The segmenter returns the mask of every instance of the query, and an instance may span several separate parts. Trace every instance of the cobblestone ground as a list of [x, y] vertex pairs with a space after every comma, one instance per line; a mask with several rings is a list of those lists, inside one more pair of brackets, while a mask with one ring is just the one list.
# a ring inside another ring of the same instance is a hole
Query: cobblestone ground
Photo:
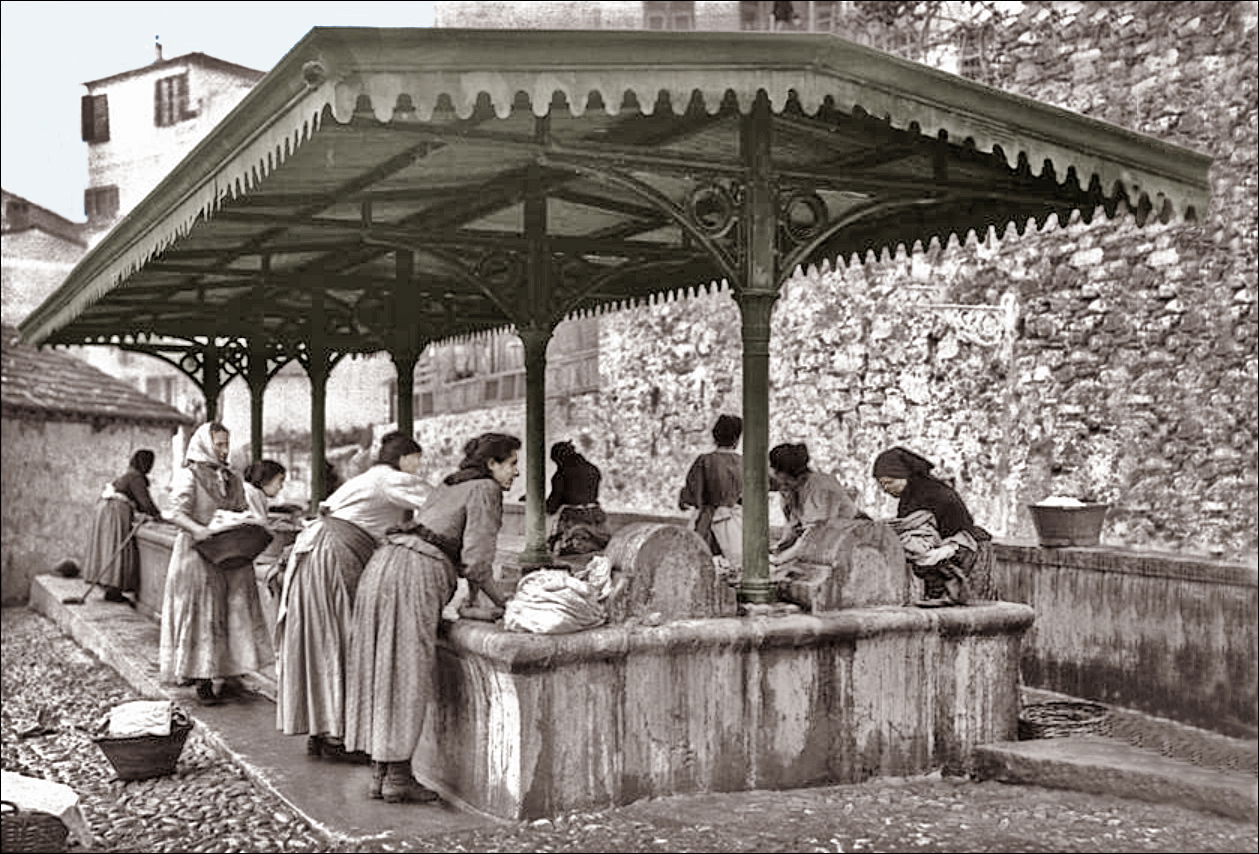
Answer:
[[[334, 851], [517, 852], [705, 852], [1247, 852], [1259, 849], [1255, 826], [1179, 808], [1076, 793], [954, 779], [922, 778], [793, 791], [685, 798], [524, 824], [507, 824], [444, 837], [328, 844], [280, 801], [260, 790], [206, 744], [194, 728], [175, 776], [145, 781], [114, 781], [111, 766], [91, 741], [91, 732], [111, 705], [136, 697], [120, 676], [58, 632], [52, 623], [24, 608], [3, 610], [2, 751], [3, 768], [66, 783], [78, 791], [101, 852], [330, 852]], [[60, 732], [23, 740], [16, 735], [37, 718], [42, 708], [54, 710]]]

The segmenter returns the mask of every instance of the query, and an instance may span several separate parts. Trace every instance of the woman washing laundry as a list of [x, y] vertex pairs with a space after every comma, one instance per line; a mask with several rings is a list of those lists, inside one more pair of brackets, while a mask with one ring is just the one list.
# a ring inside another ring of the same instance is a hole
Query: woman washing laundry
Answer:
[[931, 474], [935, 464], [904, 447], [894, 447], [879, 454], [873, 465], [873, 474], [884, 491], [898, 499], [897, 515], [890, 523], [899, 535], [912, 571], [924, 583], [924, 598], [917, 603], [921, 607], [963, 605], [972, 599], [995, 600], [998, 596], [992, 577], [993, 559], [990, 534], [975, 523], [963, 500], [951, 486]]
[[140, 579], [139, 552], [133, 535], [135, 527], [150, 519], [159, 521], [163, 516], [150, 496], [148, 475], [155, 461], [154, 451], [141, 448], [132, 455], [127, 471], [107, 485], [100, 499], [90, 532], [84, 566], [86, 578], [97, 582], [104, 588], [104, 600], [111, 602], [127, 602], [124, 592], [138, 593]]
[[607, 525], [607, 517], [599, 503], [600, 470], [577, 451], [571, 442], [565, 441], [553, 444], [549, 455], [557, 467], [551, 482], [551, 490], [546, 499], [546, 514], [555, 517], [554, 531], [548, 538], [547, 546], [553, 555], [583, 554], [602, 550], [611, 538]]
[[413, 778], [412, 761], [422, 730], [427, 710], [437, 691], [437, 632], [443, 607], [452, 599], [460, 575], [469, 581], [472, 602], [483, 589], [498, 610], [486, 616], [495, 617], [507, 603], [493, 588], [493, 562], [502, 516], [502, 496], [517, 477], [520, 440], [507, 434], [486, 433], [467, 443], [459, 469], [444, 479], [412, 523], [390, 535], [365, 568], [355, 604], [346, 705], [346, 749], [369, 753], [374, 767], [368, 796], [393, 803], [432, 801], [438, 795]]
[[307, 734], [308, 754], [341, 761], [365, 761], [365, 757], [350, 756], [344, 748], [346, 667], [353, 607], [362, 571], [387, 530], [402, 523], [407, 512], [423, 508], [430, 489], [416, 474], [423, 458], [419, 443], [397, 431], [383, 436], [376, 463], [366, 472], [345, 482], [320, 505], [321, 516], [299, 534], [285, 568], [276, 623], [277, 677], [276, 726], [286, 734]]

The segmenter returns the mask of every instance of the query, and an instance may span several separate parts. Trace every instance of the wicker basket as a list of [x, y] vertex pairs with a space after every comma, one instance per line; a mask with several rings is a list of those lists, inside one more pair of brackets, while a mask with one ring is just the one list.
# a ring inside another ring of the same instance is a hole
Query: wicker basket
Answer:
[[221, 570], [230, 570], [250, 565], [265, 550], [272, 540], [272, 535], [261, 525], [245, 523], [216, 532], [200, 542], [193, 543], [193, 547], [201, 557]]
[[94, 739], [115, 770], [117, 778], [121, 780], [136, 780], [173, 774], [193, 723], [181, 709], [176, 708], [172, 713], [171, 733], [165, 736], [143, 735], [120, 737], [104, 735]]
[[5, 800], [0, 803], [0, 852], [65, 852], [68, 828], [57, 816], [41, 811], [23, 810], [11, 801]]
[[1080, 735], [1105, 735], [1109, 733], [1110, 721], [1108, 708], [1100, 704], [1083, 701], [1056, 701], [1035, 704], [1024, 707], [1018, 721], [1018, 739], [1023, 740], [1070, 737]]
[[1101, 503], [1070, 507], [1028, 505], [1037, 532], [1040, 545], [1046, 547], [1094, 546], [1099, 545], [1102, 526], [1110, 504]]

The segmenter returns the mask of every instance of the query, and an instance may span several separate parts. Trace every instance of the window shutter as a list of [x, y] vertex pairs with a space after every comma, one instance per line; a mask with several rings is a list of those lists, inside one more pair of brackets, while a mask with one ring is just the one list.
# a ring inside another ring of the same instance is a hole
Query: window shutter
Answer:
[[166, 124], [163, 120], [163, 91], [165, 79], [159, 79], [155, 81], [154, 96], [154, 125], [160, 127]]
[[109, 141], [110, 135], [107, 95], [84, 95], [81, 100], [81, 136], [84, 142], [100, 142]]
[[93, 96], [89, 95], [84, 95], [81, 99], [81, 137], [83, 141], [89, 142], [93, 141], [93, 136], [95, 124], [93, 113]]
[[107, 95], [101, 94], [94, 97], [93, 113], [94, 117], [94, 142], [104, 142], [110, 139], [109, 113]]

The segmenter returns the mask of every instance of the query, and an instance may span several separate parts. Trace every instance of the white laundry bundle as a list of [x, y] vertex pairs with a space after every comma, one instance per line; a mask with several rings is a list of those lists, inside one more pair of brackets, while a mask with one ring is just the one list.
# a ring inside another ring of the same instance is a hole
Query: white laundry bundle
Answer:
[[207, 527], [210, 531], [215, 532], [235, 527], [244, 523], [256, 522], [255, 518], [248, 512], [216, 509]]
[[124, 703], [112, 708], [109, 714], [108, 735], [112, 737], [126, 737], [142, 735], [168, 736], [171, 731], [173, 703], [168, 700], [141, 700]]
[[605, 621], [605, 612], [600, 600], [602, 581], [599, 588], [564, 571], [548, 569], [535, 571], [523, 577], [519, 583], [514, 597], [507, 603], [503, 620], [504, 629], [515, 631], [553, 634], [574, 632], [599, 626]]

